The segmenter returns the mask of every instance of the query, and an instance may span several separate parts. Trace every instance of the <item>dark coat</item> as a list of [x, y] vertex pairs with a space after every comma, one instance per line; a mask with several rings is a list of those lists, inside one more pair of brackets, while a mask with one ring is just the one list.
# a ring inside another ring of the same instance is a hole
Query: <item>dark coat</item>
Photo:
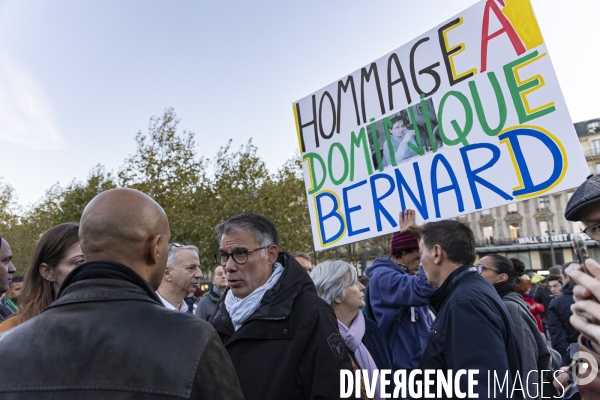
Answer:
[[236, 374], [225, 349], [213, 328], [207, 322], [187, 313], [175, 312], [165, 309], [149, 284], [127, 266], [111, 262], [90, 262], [77, 267], [66, 278], [57, 299], [40, 315], [0, 335], [0, 398], [4, 400], [13, 399], [87, 399], [148, 399], [243, 399]]
[[385, 337], [376, 323], [368, 318], [365, 318], [365, 333], [363, 337], [362, 342], [369, 352], [378, 369], [392, 369], [392, 358], [391, 351], [388, 345]]
[[216, 286], [213, 285], [206, 295], [199, 301], [195, 314], [197, 316], [204, 320], [208, 321], [214, 312], [220, 299], [221, 299], [222, 295]]
[[[541, 371], [550, 370], [550, 352], [547, 346], [545, 335], [539, 331], [536, 320], [530, 311], [529, 306], [524, 300], [522, 295], [512, 292], [503, 296], [502, 299], [511, 317], [515, 330], [517, 341], [520, 345], [522, 366], [521, 375], [522, 380], [528, 384], [528, 393], [532, 395], [539, 394], [534, 399], [541, 398], [538, 387], [543, 377]], [[526, 377], [531, 371], [538, 371], [537, 375], [532, 372], [527, 382]]]
[[571, 344], [577, 342], [579, 333], [570, 323], [570, 317], [572, 314], [570, 307], [574, 302], [573, 295], [573, 289], [576, 284], [575, 282], [569, 282], [560, 290], [563, 294], [556, 297], [551, 301], [548, 310], [548, 318], [547, 327], [551, 339], [552, 347], [560, 353], [564, 360], [570, 360], [568, 353], [568, 349]]
[[[406, 308], [396, 332], [396, 336], [393, 340], [392, 349], [392, 355], [393, 369], [404, 369], [411, 370], [417, 368], [427, 342], [432, 320], [427, 308], [427, 297], [437, 289], [428, 283], [422, 269], [419, 275], [412, 275], [408, 273], [400, 266], [388, 258], [377, 258], [364, 272], [371, 278], [368, 289], [369, 303], [372, 309], [376, 321], [386, 339], [390, 336], [391, 326], [401, 307]], [[411, 318], [411, 307], [414, 307], [415, 318]]]
[[547, 321], [547, 316], [549, 305], [554, 296], [550, 290], [546, 287], [540, 287], [536, 292], [534, 297], [534, 301], [543, 305], [544, 307], [544, 311], [540, 313], [543, 322], [546, 323]]
[[[488, 398], [488, 371], [491, 371], [491, 379], [493, 384], [494, 370], [501, 381], [508, 374], [508, 387], [512, 387], [513, 380], [521, 369], [520, 352], [511, 318], [505, 306], [493, 286], [478, 274], [474, 265], [464, 265], [451, 273], [440, 287], [429, 297], [430, 305], [436, 313], [436, 318], [432, 325], [426, 349], [419, 365], [419, 369], [452, 370], [456, 373], [460, 369], [478, 369], [480, 374], [475, 377], [478, 381], [474, 391], [479, 394], [479, 398]], [[467, 393], [467, 377], [463, 375], [460, 381], [461, 391]]]
[[12, 315], [12, 311], [9, 307], [5, 305], [0, 303], [0, 322], [5, 320], [7, 318]]
[[336, 317], [331, 307], [318, 296], [311, 278], [296, 260], [287, 253], [280, 252], [278, 260], [284, 267], [284, 272], [274, 287], [266, 292], [257, 311], [235, 332], [224, 302], [224, 295], [210, 321], [218, 332], [230, 356], [237, 373], [246, 400], [340, 399], [340, 369], [352, 370], [351, 362], [338, 328]]

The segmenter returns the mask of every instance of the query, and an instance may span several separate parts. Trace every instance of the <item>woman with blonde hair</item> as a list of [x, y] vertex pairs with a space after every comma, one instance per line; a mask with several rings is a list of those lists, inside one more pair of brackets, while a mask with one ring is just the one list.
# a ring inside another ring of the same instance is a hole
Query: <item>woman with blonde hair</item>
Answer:
[[83, 256], [78, 235], [79, 225], [74, 223], [64, 223], [51, 228], [42, 234], [36, 245], [32, 261], [25, 274], [24, 281], [18, 303], [20, 312], [9, 318], [0, 325], [0, 333], [10, 329], [38, 315], [55, 300], [60, 286], [71, 270], [84, 262]]

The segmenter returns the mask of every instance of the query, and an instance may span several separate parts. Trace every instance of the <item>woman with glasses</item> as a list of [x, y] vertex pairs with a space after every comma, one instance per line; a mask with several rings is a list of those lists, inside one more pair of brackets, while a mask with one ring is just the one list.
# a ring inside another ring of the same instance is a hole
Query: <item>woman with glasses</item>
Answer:
[[[326, 261], [318, 265], [312, 270], [311, 277], [314, 282], [319, 296], [332, 307], [336, 315], [340, 332], [349, 351], [355, 369], [368, 370], [371, 375], [374, 369], [392, 369], [390, 352], [383, 334], [375, 322], [365, 318], [361, 312], [361, 308], [365, 306], [363, 291], [364, 287], [357, 279], [356, 269], [351, 265], [341, 260], [339, 261]], [[376, 387], [374, 398], [380, 399], [378, 386]], [[373, 399], [364, 393], [363, 394], [366, 399]]]
[[[529, 394], [538, 396], [528, 398], [540, 398], [540, 386], [541, 380], [540, 371], [550, 369], [550, 353], [544, 336], [539, 330], [535, 319], [530, 311], [529, 305], [524, 301], [523, 296], [515, 291], [515, 287], [523, 287], [521, 276], [525, 273], [524, 264], [515, 262], [501, 255], [492, 254], [481, 258], [477, 267], [482, 277], [492, 284], [502, 299], [512, 319], [518, 343], [521, 350], [521, 358], [522, 368], [520, 377], [524, 387], [528, 388]], [[529, 371], [537, 371], [530, 374], [528, 379]]]
[[0, 325], [0, 332], [3, 332], [39, 315], [43, 310], [53, 302], [63, 281], [72, 269], [84, 262], [78, 234], [79, 225], [74, 223], [65, 223], [54, 227], [43, 233], [37, 243], [31, 263], [24, 276], [24, 281], [19, 298], [19, 313], [9, 318]]

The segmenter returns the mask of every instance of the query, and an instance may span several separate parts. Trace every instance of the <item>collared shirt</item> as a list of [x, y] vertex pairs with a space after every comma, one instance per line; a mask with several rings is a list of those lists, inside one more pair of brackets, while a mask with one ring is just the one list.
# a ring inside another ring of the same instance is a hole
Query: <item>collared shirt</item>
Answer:
[[182, 301], [180, 306], [178, 310], [178, 308], [176, 308], [163, 298], [162, 298], [158, 292], [157, 290], [156, 293], [159, 298], [167, 309], [182, 312], [186, 312], [188, 311], [188, 307], [184, 300]]

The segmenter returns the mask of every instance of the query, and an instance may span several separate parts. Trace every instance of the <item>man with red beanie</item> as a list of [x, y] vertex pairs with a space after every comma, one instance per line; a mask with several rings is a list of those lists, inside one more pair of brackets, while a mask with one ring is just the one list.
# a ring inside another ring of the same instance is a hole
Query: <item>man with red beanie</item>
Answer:
[[[413, 369], [417, 368], [427, 342], [432, 319], [427, 308], [427, 297], [437, 289], [429, 284], [423, 271], [419, 266], [420, 257], [418, 241], [409, 228], [393, 234], [391, 249], [391, 258], [378, 258], [365, 270], [365, 274], [371, 278], [366, 297], [368, 302], [367, 316], [373, 318], [385, 335], [392, 350], [394, 370], [405, 369], [408, 373]], [[410, 227], [414, 221], [414, 210], [407, 210], [400, 216], [401, 228]]]

